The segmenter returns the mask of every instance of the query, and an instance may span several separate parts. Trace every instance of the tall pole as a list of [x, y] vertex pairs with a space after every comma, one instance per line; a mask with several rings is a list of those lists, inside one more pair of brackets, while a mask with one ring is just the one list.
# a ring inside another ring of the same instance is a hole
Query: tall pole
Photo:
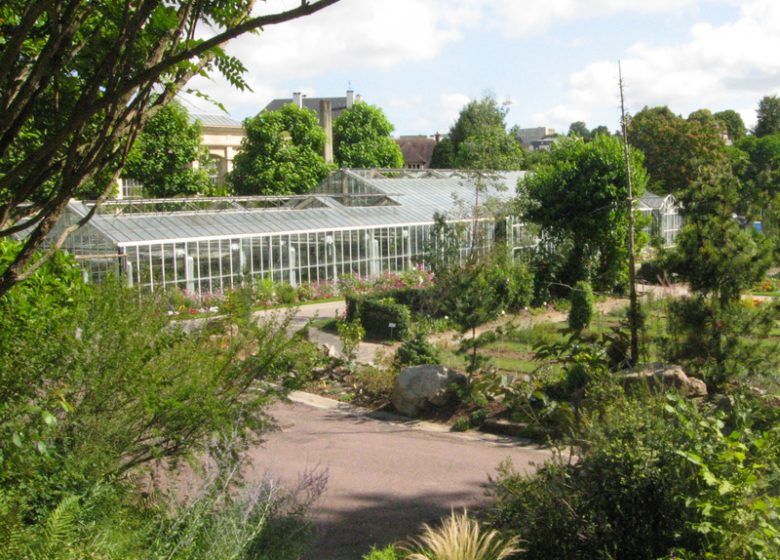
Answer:
[[636, 283], [634, 249], [634, 225], [632, 181], [627, 132], [627, 121], [625, 112], [624, 93], [624, 85], [621, 66], [618, 61], [622, 133], [626, 171], [628, 227], [628, 239], [629, 279], [629, 313], [630, 347], [629, 363], [632, 367], [637, 364], [639, 357], [639, 348], [638, 335], [640, 318], [638, 300], [636, 290]]

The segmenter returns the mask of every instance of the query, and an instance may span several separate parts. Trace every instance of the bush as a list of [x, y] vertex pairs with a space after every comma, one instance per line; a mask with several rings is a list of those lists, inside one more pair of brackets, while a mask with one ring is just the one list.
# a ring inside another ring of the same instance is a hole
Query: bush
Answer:
[[364, 397], [370, 401], [374, 401], [384, 399], [389, 399], [393, 390], [397, 372], [392, 369], [362, 365], [356, 369], [353, 375], [353, 380], [355, 391], [358, 397]]
[[298, 303], [299, 300], [297, 288], [286, 282], [283, 282], [276, 285], [276, 296], [279, 303], [283, 305], [290, 305]]
[[[346, 316], [349, 321], [358, 319], [363, 326], [368, 337], [376, 339], [402, 339], [408, 335], [411, 321], [411, 315], [408, 308], [396, 302], [391, 298], [377, 298], [354, 295], [347, 295], [346, 300]], [[395, 325], [391, 328], [390, 323]]]
[[636, 274], [638, 280], [651, 284], [660, 284], [669, 281], [672, 276], [668, 260], [668, 258], [662, 257], [655, 258], [657, 259], [642, 262]]
[[558, 457], [530, 476], [513, 473], [509, 465], [502, 466], [496, 487], [497, 503], [491, 517], [495, 526], [524, 540], [527, 548], [520, 558], [528, 560], [570, 559], [579, 560], [622, 558], [653, 560], [660, 558], [739, 558], [762, 559], [777, 558], [780, 551], [780, 532], [775, 521], [780, 503], [771, 487], [780, 472], [777, 447], [770, 449], [765, 443], [778, 435], [776, 426], [764, 434], [744, 419], [750, 418], [736, 409], [729, 430], [724, 429], [724, 418], [710, 410], [702, 411], [678, 397], [672, 395], [637, 401], [621, 397], [584, 419], [577, 441], [583, 442], [574, 459]]
[[342, 343], [342, 352], [349, 365], [353, 366], [357, 356], [359, 345], [365, 336], [365, 330], [362, 326], [359, 320], [346, 318], [337, 322], [337, 328], [340, 339]]
[[266, 558], [250, 548], [262, 543], [263, 554], [275, 559], [297, 558], [308, 530], [304, 519], [307, 503], [289, 500], [277, 484], [239, 493], [225, 477], [205, 489], [199, 500], [186, 506], [170, 504], [157, 493], [139, 497], [135, 480], [151, 465], [167, 464], [171, 478], [176, 478], [177, 459], [207, 455], [227, 474], [241, 472], [230, 466], [243, 448], [270, 425], [263, 408], [283, 392], [277, 387], [300, 356], [287, 336], [291, 314], [261, 325], [249, 317], [249, 298], [238, 292], [225, 303], [231, 314], [206, 328], [186, 333], [164, 311], [168, 295], [139, 293], [108, 277], [102, 286], [85, 286], [75, 262], [59, 254], [28, 281], [18, 284], [0, 299], [0, 442], [0, 488], [0, 559], [25, 558], [183, 559]]
[[[261, 411], [279, 392], [259, 383], [283, 380], [291, 344], [286, 334], [289, 316], [278, 323], [257, 324], [241, 312], [223, 322], [224, 327], [213, 334], [200, 330], [186, 335], [161, 309], [164, 295], [138, 293], [109, 280], [101, 287], [70, 289], [65, 300], [59, 300], [63, 285], [55, 283], [32, 301], [24, 294], [36, 292], [35, 284], [21, 283], [0, 300], [0, 440], [14, 444], [0, 447], [0, 489], [15, 505], [16, 512], [25, 519], [45, 519], [67, 496], [82, 495], [104, 480], [120, 480], [149, 463], [204, 451], [214, 433], [235, 428], [247, 439], [262, 431], [269, 424]], [[25, 301], [29, 304], [23, 316], [7, 307]], [[68, 302], [59, 308], [57, 301]]]
[[389, 545], [381, 550], [373, 546], [370, 552], [362, 557], [362, 560], [401, 560], [400, 554], [397, 548], [393, 545]]
[[699, 296], [680, 299], [672, 302], [669, 307], [669, 336], [664, 342], [664, 352], [667, 360], [682, 365], [687, 372], [702, 377], [711, 389], [719, 389], [728, 383], [749, 378], [755, 379], [770, 378], [774, 376], [778, 365], [778, 343], [770, 339], [769, 334], [779, 314], [777, 302], [769, 302], [753, 307], [749, 300], [732, 302], [725, 305], [712, 298]]
[[519, 261], [514, 263], [500, 259], [496, 259], [488, 264], [485, 272], [490, 282], [494, 284], [496, 288], [499, 305], [506, 310], [514, 312], [521, 310], [529, 305], [533, 297], [534, 277], [525, 264]]
[[508, 558], [519, 551], [517, 537], [503, 538], [496, 530], [483, 530], [477, 521], [470, 518], [465, 510], [462, 514], [457, 514], [453, 511], [450, 517], [443, 520], [441, 527], [435, 528], [423, 523], [423, 532], [419, 538], [411, 540], [408, 544], [402, 545], [402, 549], [410, 553], [405, 557], [409, 560], [459, 560], [463, 559], [474, 560], [500, 560]]
[[593, 317], [594, 298], [591, 286], [587, 281], [578, 281], [572, 290], [570, 296], [571, 308], [569, 314], [568, 321], [570, 329], [579, 333], [589, 325]]
[[428, 341], [428, 334], [423, 330], [418, 329], [413, 333], [412, 337], [407, 339], [401, 344], [396, 352], [394, 359], [394, 364], [397, 369], [404, 367], [411, 366], [431, 364], [441, 364], [438, 350]]
[[382, 294], [385, 296], [393, 299], [398, 303], [408, 307], [411, 312], [435, 316], [443, 314], [443, 311], [437, 297], [437, 292], [435, 287], [414, 288], [409, 287], [388, 290]]

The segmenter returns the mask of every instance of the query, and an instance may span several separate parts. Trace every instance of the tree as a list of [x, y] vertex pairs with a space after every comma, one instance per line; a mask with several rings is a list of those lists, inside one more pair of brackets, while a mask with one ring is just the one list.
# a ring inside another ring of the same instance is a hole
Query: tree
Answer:
[[192, 166], [195, 161], [201, 166], [205, 164], [207, 159], [201, 144], [201, 125], [197, 122], [190, 122], [187, 110], [175, 100], [161, 109], [147, 122], [128, 156], [127, 163], [123, 176], [143, 182], [145, 193], [155, 197], [170, 197], [182, 195], [206, 194], [210, 188], [209, 176], [205, 168]]
[[[236, 87], [246, 89], [241, 61], [224, 53], [223, 45], [238, 35], [317, 12], [339, 0], [316, 0], [288, 10], [255, 17], [250, 14], [255, 2], [198, 0], [183, 2], [101, 0], [93, 2], [74, 2], [62, 0], [8, 0], [0, 7], [0, 26], [3, 38], [0, 48], [0, 174], [0, 239], [27, 229], [27, 240], [12, 262], [0, 270], [0, 295], [34, 272], [64, 241], [65, 237], [91, 218], [122, 168], [136, 136], [150, 118], [173, 98], [193, 75], [218, 70]], [[33, 258], [72, 196], [91, 179], [102, 193], [97, 204], [81, 221], [66, 229], [42, 258]], [[200, 26], [208, 26], [212, 35], [203, 40]]]
[[325, 132], [319, 125], [314, 112], [291, 103], [276, 111], [264, 111], [244, 122], [246, 137], [242, 142], [241, 151], [234, 157], [234, 168], [229, 177], [229, 181], [236, 193], [242, 195], [282, 195], [303, 193], [311, 190], [328, 175], [329, 167], [322, 156], [325, 142]]
[[735, 145], [742, 160], [737, 162], [736, 169], [740, 182], [740, 197], [738, 209], [740, 214], [755, 219], [760, 219], [775, 199], [780, 193], [780, 133], [760, 137], [754, 136], [746, 136]]
[[730, 109], [715, 113], [714, 117], [720, 121], [725, 128], [730, 140], [735, 143], [742, 139], [746, 135], [747, 130], [741, 115], [735, 111]]
[[724, 307], [738, 301], [743, 290], [760, 280], [770, 264], [768, 243], [750, 228], [742, 228], [734, 217], [739, 201], [739, 182], [726, 163], [702, 168], [698, 178], [679, 197], [686, 223], [677, 237], [675, 270], [690, 283], [691, 290], [706, 297], [712, 296]]
[[[612, 136], [599, 136], [589, 143], [567, 139], [555, 145], [551, 153], [551, 161], [537, 166], [535, 173], [527, 177], [521, 185], [523, 210], [527, 218], [541, 226], [540, 236], [548, 245], [556, 247], [564, 253], [560, 268], [546, 281], [563, 283], [569, 286], [580, 280], [590, 281], [597, 289], [614, 289], [618, 284], [625, 284], [626, 262], [627, 215], [625, 210], [627, 193], [625, 165], [621, 140]], [[640, 152], [631, 150], [632, 179], [635, 197], [641, 195], [647, 180]]]
[[727, 158], [726, 146], [723, 141], [719, 122], [707, 111], [696, 111], [686, 120], [674, 114], [666, 107], [645, 108], [631, 118], [628, 128], [629, 143], [643, 152], [652, 190], [677, 194], [686, 188], [697, 176], [700, 167]]
[[351, 168], [403, 168], [403, 155], [400, 148], [390, 135], [394, 129], [380, 108], [361, 102], [354, 104], [351, 108], [343, 112], [334, 122], [333, 126], [334, 148], [334, 156], [338, 166]]
[[759, 103], [757, 111], [757, 123], [754, 132], [755, 136], [760, 137], [776, 133], [780, 133], [780, 97], [772, 95], [763, 97]]
[[775, 315], [760, 309], [755, 313], [740, 303], [741, 293], [763, 277], [772, 262], [768, 239], [749, 228], [742, 228], [734, 216], [739, 196], [739, 182], [727, 164], [703, 167], [696, 181], [679, 196], [686, 222], [677, 238], [672, 260], [672, 269], [688, 281], [693, 296], [674, 303], [670, 308], [669, 328], [671, 335], [666, 358], [684, 366], [686, 370], [703, 377], [712, 388], [720, 389], [723, 384], [739, 377], [754, 374], [762, 375], [775, 370], [774, 352], [768, 352], [759, 345], [775, 323]]
[[609, 128], [603, 125], [599, 125], [599, 126], [593, 129], [590, 134], [592, 138], [595, 138], [596, 136], [603, 135], [609, 136], [611, 134]]
[[582, 121], [577, 121], [570, 124], [568, 134], [570, 136], [574, 136], [587, 140], [591, 139], [591, 133], [587, 127], [586, 123]]
[[515, 170], [521, 167], [523, 159], [523, 151], [517, 139], [506, 130], [505, 119], [508, 109], [500, 106], [494, 97], [488, 95], [482, 99], [469, 102], [461, 111], [457, 120], [450, 130], [447, 139], [439, 142], [430, 166], [438, 168], [481, 169], [488, 170]]

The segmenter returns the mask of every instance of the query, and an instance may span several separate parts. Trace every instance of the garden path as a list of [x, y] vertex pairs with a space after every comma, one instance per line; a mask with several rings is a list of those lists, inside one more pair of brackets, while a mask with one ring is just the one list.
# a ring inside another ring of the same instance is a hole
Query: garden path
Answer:
[[446, 427], [386, 416], [380, 421], [360, 409], [317, 396], [297, 393], [291, 397], [300, 402], [274, 405], [269, 411], [279, 424], [280, 430], [267, 435], [263, 444], [248, 450], [250, 468], [246, 475], [248, 481], [260, 480], [268, 474], [280, 476], [286, 483], [295, 484], [302, 472], [327, 469], [328, 483], [324, 494], [315, 506], [316, 538], [309, 560], [358, 560], [374, 544], [382, 545], [416, 534], [422, 522], [434, 523], [453, 509], [474, 509], [490, 503], [485, 491], [489, 486], [488, 478], [501, 462], [509, 458], [517, 471], [528, 472], [551, 457], [548, 450], [523, 445], [521, 440], [484, 434], [448, 432]]

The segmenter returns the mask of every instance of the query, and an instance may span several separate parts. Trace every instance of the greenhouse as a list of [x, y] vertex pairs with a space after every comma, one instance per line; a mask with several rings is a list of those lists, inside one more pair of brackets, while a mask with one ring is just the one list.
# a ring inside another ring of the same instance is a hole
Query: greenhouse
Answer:
[[[63, 248], [82, 262], [87, 280], [98, 282], [107, 273], [120, 273], [128, 284], [156, 290], [174, 287], [202, 294], [228, 290], [251, 278], [263, 277], [292, 284], [333, 281], [348, 273], [373, 278], [387, 271], [400, 271], [423, 261], [434, 245], [434, 214], [442, 214], [450, 224], [458, 224], [458, 253], [462, 259], [471, 251], [486, 249], [501, 235], [512, 251], [533, 245], [521, 224], [510, 216], [494, 220], [493, 205], [513, 199], [521, 172], [474, 176], [452, 171], [372, 170], [341, 170], [331, 175], [314, 192], [298, 196], [120, 200], [103, 202], [89, 222], [68, 237]], [[83, 218], [91, 209], [93, 203], [73, 200], [52, 235]]]
[[683, 219], [679, 212], [679, 206], [674, 198], [671, 194], [663, 196], [656, 195], [651, 193], [646, 193], [639, 198], [638, 205], [638, 209], [643, 215], [652, 218], [648, 230], [651, 236], [659, 238], [664, 246], [670, 246], [674, 245], [677, 236], [682, 226]]

